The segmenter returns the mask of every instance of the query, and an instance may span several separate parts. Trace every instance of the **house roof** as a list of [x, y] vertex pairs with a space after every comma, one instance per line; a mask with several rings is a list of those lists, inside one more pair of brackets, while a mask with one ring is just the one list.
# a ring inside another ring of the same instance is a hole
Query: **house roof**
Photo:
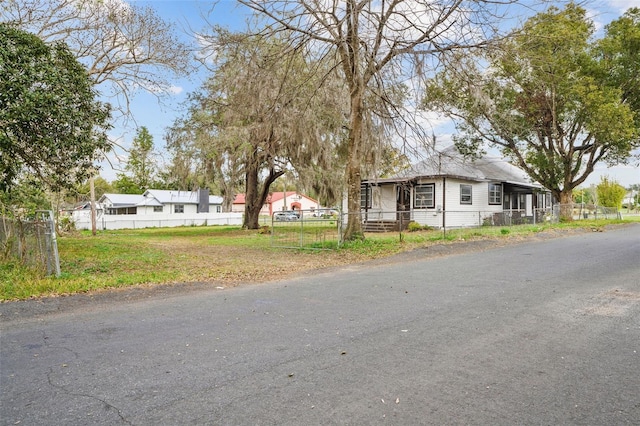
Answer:
[[[284, 198], [284, 192], [280, 191], [281, 192], [274, 192], [269, 195], [266, 200], [265, 204], [269, 204], [280, 200]], [[292, 197], [298, 195], [307, 199], [317, 204], [317, 201], [303, 194], [299, 193], [295, 191], [286, 191], [286, 198]], [[246, 204], [246, 196], [243, 192], [242, 194], [236, 194], [234, 199], [233, 204]]]
[[140, 202], [144, 201], [143, 195], [139, 194], [115, 194], [107, 193], [100, 197], [99, 202], [103, 203], [105, 199], [111, 202], [112, 206], [135, 206]]
[[[268, 197], [267, 202], [276, 202], [284, 198], [285, 198], [284, 192], [274, 192]], [[317, 203], [317, 201], [303, 194], [299, 193], [295, 191], [289, 191], [287, 192], [286, 193], [286, 197], [289, 198], [294, 196], [298, 196], [303, 197], [315, 203]]]
[[[142, 194], [104, 194], [100, 199], [101, 202], [106, 199], [115, 207], [136, 206], [162, 206], [166, 204], [198, 204], [198, 199], [199, 195], [198, 191], [189, 191], [157, 190], [151, 189]], [[214, 195], [209, 195], [209, 205], [216, 205], [222, 204], [222, 197]]]
[[233, 201], [233, 204], [245, 204], [246, 202], [246, 197], [244, 193], [240, 194], [236, 194]]
[[[143, 194], [148, 197], [146, 198], [152, 197], [163, 205], [166, 204], [198, 204], [199, 196], [199, 191], [162, 190], [150, 189]], [[209, 195], [209, 204], [222, 204], [222, 196]]]
[[388, 182], [407, 181], [422, 178], [448, 177], [479, 182], [486, 181], [500, 182], [529, 187], [542, 187], [538, 184], [533, 182], [523, 170], [511, 164], [504, 159], [499, 157], [486, 156], [478, 159], [467, 159], [452, 146], [433, 155], [413, 165], [408, 169], [390, 178], [371, 179], [367, 182]]

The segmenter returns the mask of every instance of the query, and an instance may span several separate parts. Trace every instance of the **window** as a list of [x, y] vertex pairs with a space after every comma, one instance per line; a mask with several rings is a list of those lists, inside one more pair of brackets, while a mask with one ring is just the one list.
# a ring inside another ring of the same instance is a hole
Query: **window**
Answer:
[[489, 189], [488, 202], [493, 205], [498, 204], [498, 205], [502, 204], [502, 185], [498, 183], [499, 184], [493, 183], [489, 183]]
[[472, 203], [472, 185], [465, 184], [461, 184], [460, 187], [460, 204], [466, 204], [471, 205]]
[[109, 207], [111, 208], [107, 208], [106, 214], [111, 215], [122, 215], [133, 214], [137, 214], [137, 207]]
[[184, 205], [182, 205], [176, 204], [174, 207], [174, 213], [184, 213]]
[[153, 212], [154, 211], [156, 213], [162, 213], [163, 211], [163, 206], [154, 206]]
[[435, 204], [435, 184], [421, 184], [415, 186], [414, 191], [414, 208], [434, 208]]
[[361, 186], [361, 209], [370, 209], [372, 206], [372, 189], [370, 185], [365, 184]]
[[217, 206], [216, 207], [216, 211], [217, 213], [221, 213], [221, 206], [219, 205]]

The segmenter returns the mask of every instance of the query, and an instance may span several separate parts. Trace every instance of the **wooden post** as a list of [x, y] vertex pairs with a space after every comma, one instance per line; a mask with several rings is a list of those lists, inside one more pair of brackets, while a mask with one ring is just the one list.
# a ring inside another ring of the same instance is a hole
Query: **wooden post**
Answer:
[[96, 210], [95, 189], [94, 178], [93, 176], [89, 179], [90, 189], [90, 199], [91, 213], [91, 217], [92, 235], [95, 236], [97, 232], [96, 231]]

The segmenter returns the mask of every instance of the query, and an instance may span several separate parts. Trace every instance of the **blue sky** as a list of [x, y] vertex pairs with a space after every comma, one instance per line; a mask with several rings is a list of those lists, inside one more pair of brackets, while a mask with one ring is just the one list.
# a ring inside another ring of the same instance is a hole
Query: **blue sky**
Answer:
[[[153, 137], [156, 150], [165, 160], [169, 160], [164, 150], [164, 135], [166, 130], [184, 110], [184, 103], [189, 93], [197, 89], [207, 74], [204, 70], [184, 78], [176, 79], [173, 83], [173, 91], [160, 101], [154, 96], [142, 92], [137, 94], [132, 101], [131, 110], [135, 121], [127, 124], [118, 123], [110, 133], [111, 138], [126, 149], [130, 146], [135, 134], [137, 126], [146, 126]], [[165, 0], [144, 1], [130, 0], [129, 3], [139, 6], [149, 6], [156, 10], [163, 19], [175, 23], [181, 36], [188, 42], [193, 44], [192, 31], [199, 32], [212, 23], [236, 30], [244, 29], [248, 13], [234, 0], [202, 1], [187, 1]], [[596, 24], [596, 28], [601, 29], [610, 21], [617, 18], [630, 7], [640, 7], [640, 0], [601, 0], [589, 2], [585, 7]], [[597, 184], [602, 176], [608, 176], [625, 186], [640, 183], [640, 168], [637, 164], [630, 166], [620, 166], [609, 168], [600, 164], [584, 185]], [[126, 157], [126, 150], [116, 148], [115, 153], [109, 155], [109, 162], [102, 162], [101, 176], [110, 181], [115, 179], [119, 169], [123, 168]], [[450, 137], [452, 125], [434, 123], [434, 131], [441, 141]]]

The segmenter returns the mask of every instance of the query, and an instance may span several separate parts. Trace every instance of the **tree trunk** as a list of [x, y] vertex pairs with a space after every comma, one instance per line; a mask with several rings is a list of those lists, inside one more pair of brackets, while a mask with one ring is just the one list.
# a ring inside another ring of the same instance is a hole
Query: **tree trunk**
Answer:
[[269, 194], [270, 186], [276, 179], [284, 174], [284, 171], [275, 171], [272, 167], [269, 171], [269, 173], [262, 185], [262, 189], [260, 192], [259, 177], [259, 169], [258, 164], [260, 164], [255, 157], [258, 153], [254, 153], [254, 157], [250, 159], [246, 167], [245, 182], [245, 211], [243, 225], [243, 229], [259, 229], [260, 226], [259, 221], [260, 212]]
[[234, 211], [233, 210], [233, 202], [235, 198], [235, 194], [232, 195], [234, 196], [223, 196], [223, 201], [221, 207], [221, 211], [225, 213]]
[[351, 125], [348, 140], [348, 159], [346, 167], [345, 176], [347, 187], [347, 224], [343, 238], [346, 241], [350, 241], [365, 238], [362, 230], [361, 209], [361, 156], [363, 116], [362, 113], [362, 98], [360, 89], [352, 92], [351, 101]]
[[259, 229], [259, 216], [262, 205], [259, 199], [258, 190], [258, 168], [252, 158], [246, 166], [245, 183], [245, 212], [243, 222], [243, 229]]
[[233, 203], [236, 194], [232, 185], [227, 183], [224, 179], [221, 179], [221, 183], [220, 185], [221, 189], [222, 197], [223, 198], [221, 208], [222, 212], [232, 212]]
[[565, 222], [573, 220], [573, 204], [572, 189], [567, 190], [565, 189], [560, 192], [559, 202], [560, 204], [560, 221]]

